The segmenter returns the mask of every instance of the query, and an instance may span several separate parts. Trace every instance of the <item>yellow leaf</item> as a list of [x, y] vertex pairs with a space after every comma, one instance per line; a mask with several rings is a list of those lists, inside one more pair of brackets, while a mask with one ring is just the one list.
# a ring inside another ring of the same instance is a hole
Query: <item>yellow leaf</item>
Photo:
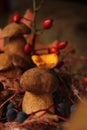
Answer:
[[36, 55], [33, 55], [32, 58], [33, 62], [38, 66], [36, 67], [43, 68], [52, 69], [53, 68], [58, 64], [59, 60], [59, 58], [57, 54], [46, 54], [42, 55], [38, 55], [40, 56]]

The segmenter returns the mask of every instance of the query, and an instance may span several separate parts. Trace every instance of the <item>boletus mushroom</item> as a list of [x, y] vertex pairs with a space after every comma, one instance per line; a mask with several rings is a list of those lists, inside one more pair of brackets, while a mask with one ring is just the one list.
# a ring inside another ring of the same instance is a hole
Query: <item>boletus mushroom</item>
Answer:
[[[35, 67], [36, 68], [32, 68], [26, 71], [25, 71], [21, 77], [20, 82], [20, 86], [25, 90], [25, 94], [23, 98], [22, 108], [24, 112], [27, 112], [25, 113], [29, 114], [36, 111], [46, 109], [53, 104], [53, 98], [52, 93], [57, 90], [58, 85], [58, 81], [56, 76], [51, 73], [51, 71], [47, 69], [42, 69]], [[55, 106], [51, 107], [49, 111], [50, 111], [54, 113], [54, 107]], [[42, 112], [38, 113], [39, 114]]]
[[[28, 54], [24, 51], [24, 47], [26, 43], [26, 40], [23, 35], [25, 34], [29, 34], [31, 33], [31, 29], [29, 28], [25, 25], [21, 23], [16, 24], [18, 23], [12, 23], [8, 25], [2, 30], [1, 36], [0, 34], [0, 38], [8, 38], [9, 40], [9, 42], [5, 45], [4, 50], [4, 52], [8, 55], [12, 57], [12, 56], [14, 57], [17, 58], [16, 57], [12, 55], [16, 55], [15, 54], [22, 60], [25, 59], [25, 60], [29, 65], [31, 64], [31, 60], [29, 59], [31, 59], [29, 54]], [[15, 58], [15, 60], [16, 62], [17, 60]], [[22, 64], [21, 65], [22, 67]]]

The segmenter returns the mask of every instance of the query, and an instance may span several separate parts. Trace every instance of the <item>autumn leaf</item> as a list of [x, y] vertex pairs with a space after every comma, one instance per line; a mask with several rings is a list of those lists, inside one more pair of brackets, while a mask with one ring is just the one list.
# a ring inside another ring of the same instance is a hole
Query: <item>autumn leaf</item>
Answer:
[[36, 64], [38, 68], [42, 68], [51, 69], [55, 67], [58, 63], [59, 62], [59, 58], [57, 54], [45, 54], [43, 55], [37, 56], [39, 55], [33, 55], [32, 58], [33, 62]]
[[28, 9], [27, 9], [24, 15], [24, 18], [20, 19], [22, 20], [20, 21], [29, 27], [31, 27], [32, 23], [34, 19], [34, 14]]

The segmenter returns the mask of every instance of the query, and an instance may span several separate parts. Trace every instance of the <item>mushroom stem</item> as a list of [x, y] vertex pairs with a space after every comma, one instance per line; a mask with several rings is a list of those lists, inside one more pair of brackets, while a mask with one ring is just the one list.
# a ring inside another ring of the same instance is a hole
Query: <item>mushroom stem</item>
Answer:
[[[36, 111], [46, 109], [48, 109], [49, 107], [49, 111], [53, 113], [54, 113], [54, 107], [50, 107], [50, 109], [49, 106], [51, 106], [53, 103], [53, 98], [51, 94], [47, 94], [47, 93], [41, 95], [37, 95], [33, 93], [26, 91], [23, 99], [22, 107], [24, 112], [28, 114], [29, 114]], [[44, 114], [44, 111], [40, 112], [42, 111], [39, 112], [35, 114], [38, 115], [38, 116], [42, 114], [43, 112]], [[30, 100], [27, 100], [28, 99]]]

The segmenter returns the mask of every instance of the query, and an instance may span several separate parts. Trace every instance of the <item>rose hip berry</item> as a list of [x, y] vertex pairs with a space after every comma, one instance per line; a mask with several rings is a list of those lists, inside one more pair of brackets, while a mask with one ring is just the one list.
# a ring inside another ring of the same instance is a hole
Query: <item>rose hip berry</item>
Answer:
[[21, 18], [20, 14], [16, 13], [15, 15], [14, 13], [13, 20], [15, 22], [19, 22]]
[[87, 83], [87, 76], [84, 76], [83, 79], [84, 82]]
[[67, 41], [60, 41], [59, 43], [58, 41], [57, 48], [60, 49], [64, 49], [67, 45]]
[[56, 47], [52, 47], [49, 49], [50, 53], [58, 53], [58, 48]]
[[53, 23], [53, 20], [51, 19], [47, 19], [43, 21], [43, 25], [44, 29], [48, 29], [52, 27]]
[[30, 53], [32, 50], [32, 46], [30, 44], [26, 44], [24, 47], [24, 51], [27, 53]]

